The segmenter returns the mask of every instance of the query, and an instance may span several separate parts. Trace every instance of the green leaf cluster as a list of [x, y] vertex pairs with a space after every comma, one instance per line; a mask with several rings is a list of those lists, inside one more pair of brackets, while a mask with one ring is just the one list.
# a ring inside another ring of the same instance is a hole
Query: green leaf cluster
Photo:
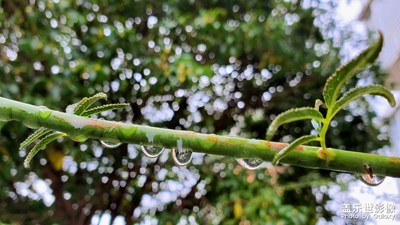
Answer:
[[[34, 143], [36, 144], [33, 147], [29, 152], [26, 157], [24, 161], [24, 167], [29, 169], [29, 165], [34, 156], [41, 150], [45, 149], [48, 144], [57, 139], [68, 135], [62, 132], [56, 131], [46, 128], [39, 128], [33, 133], [24, 140], [20, 145], [19, 149], [21, 150], [28, 147], [30, 145]], [[104, 112], [113, 110], [122, 109], [130, 105], [126, 103], [108, 104], [96, 107], [90, 107], [97, 101], [103, 99], [107, 100], [107, 95], [104, 93], [98, 93], [93, 96], [88, 98], [86, 97], [77, 103], [68, 106], [66, 111], [73, 114], [82, 116], [87, 117]]]
[[[273, 161], [273, 164], [277, 164], [288, 152], [300, 145], [314, 141], [319, 141], [324, 152], [327, 149], [326, 144], [326, 133], [333, 118], [337, 113], [351, 102], [367, 94], [383, 96], [393, 108], [397, 104], [392, 93], [384, 87], [376, 84], [354, 88], [342, 94], [342, 97], [340, 97], [341, 92], [348, 81], [351, 78], [374, 62], [380, 53], [383, 43], [383, 36], [379, 31], [379, 37], [377, 41], [348, 63], [338, 68], [326, 81], [323, 91], [324, 102], [318, 99], [315, 103], [315, 108], [306, 107], [290, 109], [277, 116], [269, 126], [267, 130], [266, 137], [267, 140], [271, 140], [278, 128], [284, 124], [300, 120], [311, 119], [311, 122], [318, 135], [309, 135], [300, 137], [275, 154]], [[323, 104], [327, 110], [324, 117], [319, 110], [319, 109]]]

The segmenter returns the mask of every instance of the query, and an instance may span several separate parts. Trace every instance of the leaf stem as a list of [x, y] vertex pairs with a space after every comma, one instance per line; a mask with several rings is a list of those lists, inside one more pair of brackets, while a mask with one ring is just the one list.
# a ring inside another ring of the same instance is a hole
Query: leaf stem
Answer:
[[331, 119], [331, 111], [328, 107], [327, 115], [326, 113], [326, 118], [323, 120], [322, 121], [323, 125], [321, 131], [319, 132], [321, 148], [325, 151], [327, 149], [326, 144], [326, 134], [329, 127], [329, 126]]

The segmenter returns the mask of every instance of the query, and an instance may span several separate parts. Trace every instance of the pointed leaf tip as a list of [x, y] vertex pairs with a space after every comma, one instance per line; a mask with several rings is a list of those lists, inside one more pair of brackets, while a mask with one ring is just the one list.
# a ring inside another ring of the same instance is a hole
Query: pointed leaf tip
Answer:
[[323, 91], [323, 95], [325, 100], [325, 102], [328, 108], [332, 107], [336, 101], [341, 91], [346, 83], [350, 78], [358, 73], [374, 62], [378, 56], [382, 48], [383, 42], [383, 37], [381, 32], [379, 32], [379, 37], [377, 41], [371, 45], [361, 53], [355, 58], [346, 64], [338, 68], [332, 76], [328, 78]]
[[107, 96], [105, 93], [101, 92], [96, 94], [91, 97], [87, 98], [88, 97], [83, 98], [82, 100], [78, 102], [76, 108], [75, 106], [74, 114], [78, 115], [82, 115], [89, 107], [97, 101], [101, 99], [107, 100]]

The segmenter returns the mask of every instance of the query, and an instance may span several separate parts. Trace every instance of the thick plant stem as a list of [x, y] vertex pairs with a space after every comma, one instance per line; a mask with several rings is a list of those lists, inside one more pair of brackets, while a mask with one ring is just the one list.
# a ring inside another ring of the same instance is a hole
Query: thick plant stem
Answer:
[[[4, 121], [15, 120], [22, 122], [29, 127], [36, 128], [43, 127], [52, 129], [67, 133], [70, 138], [77, 141], [83, 141], [89, 138], [100, 139], [106, 141], [160, 146], [168, 148], [175, 148], [179, 145], [192, 151], [197, 152], [241, 158], [258, 158], [268, 161], [272, 161], [275, 153], [286, 146], [286, 143], [271, 142], [262, 140], [248, 139], [210, 134], [202, 134], [189, 131], [184, 131], [167, 129], [96, 119], [88, 118], [71, 114], [51, 110], [43, 106], [35, 106], [15, 101], [0, 97], [0, 120]], [[376, 175], [396, 177], [400, 177], [400, 158], [383, 156], [329, 148], [325, 151], [321, 151], [318, 147], [304, 146], [300, 146], [289, 152], [280, 162], [283, 163], [317, 169], [323, 169], [353, 173], [366, 173], [365, 169], [368, 165]]]

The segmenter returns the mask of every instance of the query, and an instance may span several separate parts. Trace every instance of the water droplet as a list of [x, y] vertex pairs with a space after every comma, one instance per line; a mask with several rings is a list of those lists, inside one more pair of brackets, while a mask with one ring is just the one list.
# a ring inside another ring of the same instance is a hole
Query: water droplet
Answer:
[[191, 161], [192, 157], [192, 151], [188, 150], [189, 149], [179, 148], [177, 149], [173, 148], [172, 151], [172, 156], [174, 161], [176, 165], [180, 166], [184, 166], [188, 164]]
[[22, 123], [29, 128], [33, 129], [37, 129], [41, 127], [40, 126], [36, 119], [35, 118], [31, 118], [27, 120], [23, 120], [23, 122]]
[[245, 168], [250, 170], [254, 170], [260, 168], [263, 163], [263, 160], [254, 158], [249, 159], [237, 158], [236, 160], [239, 164]]
[[383, 176], [374, 175], [370, 176], [369, 174], [363, 174], [361, 175], [360, 176], [360, 180], [364, 183], [371, 186], [376, 186], [380, 184], [384, 181], [385, 177]]
[[367, 173], [359, 175], [360, 180], [364, 183], [371, 186], [376, 186], [380, 184], [384, 181], [385, 178], [386, 177], [373, 174], [372, 168], [369, 165], [365, 164], [364, 163], [364, 168], [366, 172]]
[[121, 145], [123, 143], [117, 142], [112, 142], [108, 141], [100, 140], [101, 143], [104, 147], [109, 148], [115, 148]]
[[43, 106], [39, 106], [39, 113], [38, 111], [39, 116], [43, 119], [47, 119], [51, 114], [51, 112], [47, 107]]
[[142, 144], [141, 149], [142, 151], [147, 157], [152, 158], [156, 158], [160, 155], [161, 155], [164, 149], [165, 148], [153, 146], [143, 146]]

